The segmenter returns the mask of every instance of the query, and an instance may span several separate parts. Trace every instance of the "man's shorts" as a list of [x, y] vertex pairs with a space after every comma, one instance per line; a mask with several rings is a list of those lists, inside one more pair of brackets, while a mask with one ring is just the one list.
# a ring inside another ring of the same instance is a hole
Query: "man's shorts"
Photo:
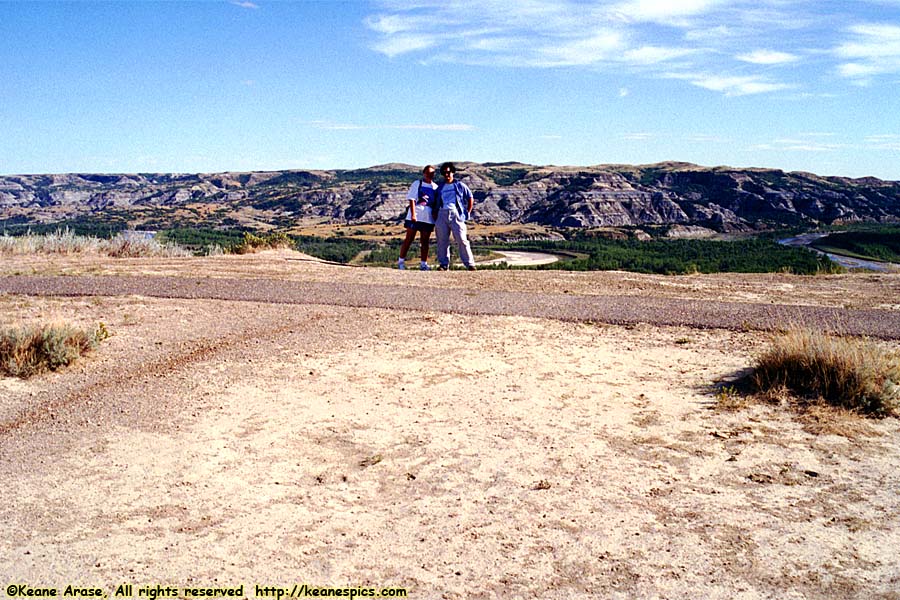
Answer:
[[404, 225], [406, 229], [412, 229], [416, 231], [420, 231], [424, 232], [429, 233], [433, 232], [435, 226], [431, 223], [427, 223], [420, 221], [405, 220]]

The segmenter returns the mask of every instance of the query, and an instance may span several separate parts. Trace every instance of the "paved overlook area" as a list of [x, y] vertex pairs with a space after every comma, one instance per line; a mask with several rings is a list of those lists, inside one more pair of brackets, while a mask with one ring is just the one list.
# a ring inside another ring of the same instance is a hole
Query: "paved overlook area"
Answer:
[[626, 325], [644, 323], [652, 325], [739, 330], [775, 330], [797, 326], [852, 335], [862, 335], [888, 339], [900, 339], [900, 311], [880, 309], [853, 309], [829, 307], [716, 301], [708, 299], [689, 299], [534, 292], [527, 292], [417, 287], [412, 294], [409, 286], [316, 281], [148, 276], [78, 276], [56, 277], [19, 275], [0, 278], [0, 293], [54, 296], [123, 296], [134, 295], [163, 298], [231, 300], [281, 304], [307, 304], [441, 312], [471, 315], [507, 315]]

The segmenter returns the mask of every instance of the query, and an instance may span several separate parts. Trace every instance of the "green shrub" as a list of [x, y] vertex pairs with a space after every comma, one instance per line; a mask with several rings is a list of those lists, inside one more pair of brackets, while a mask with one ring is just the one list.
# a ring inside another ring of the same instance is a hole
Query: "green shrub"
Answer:
[[771, 348], [757, 359], [750, 383], [759, 391], [770, 392], [786, 389], [798, 394], [815, 399], [822, 399], [833, 405], [876, 416], [900, 415], [900, 357], [869, 340], [837, 336], [805, 330], [792, 330], [779, 336]]
[[231, 252], [237, 254], [244, 254], [271, 249], [291, 249], [295, 248], [295, 242], [286, 233], [280, 232], [262, 236], [259, 236], [249, 232], [245, 232], [241, 242], [231, 247]]
[[808, 249], [783, 246], [771, 240], [753, 239], [730, 241], [684, 239], [643, 241], [630, 239], [620, 240], [587, 237], [584, 233], [575, 233], [566, 241], [532, 241], [490, 246], [499, 250], [503, 249], [574, 254], [580, 257], [535, 267], [540, 270], [570, 270], [574, 271], [619, 270], [645, 273], [676, 274], [729, 272], [788, 272], [796, 274], [840, 273], [841, 268], [826, 257], [818, 255]]
[[343, 237], [323, 238], [312, 236], [297, 236], [296, 247], [299, 251], [324, 260], [343, 264], [347, 264], [363, 251], [376, 248], [375, 244], [366, 241]]
[[105, 324], [101, 323], [92, 333], [66, 324], [47, 324], [8, 329], [0, 331], [0, 372], [7, 375], [25, 378], [42, 372], [56, 370], [73, 362], [83, 355], [96, 348], [99, 342], [110, 336]]

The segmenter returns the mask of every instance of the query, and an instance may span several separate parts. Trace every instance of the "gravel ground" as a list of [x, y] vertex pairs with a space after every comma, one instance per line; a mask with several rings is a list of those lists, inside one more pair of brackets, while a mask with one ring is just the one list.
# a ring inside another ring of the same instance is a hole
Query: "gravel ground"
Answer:
[[[113, 335], [71, 367], [25, 380], [0, 376], [0, 478], [11, 492], [0, 503], [0, 581], [33, 586], [99, 585], [111, 597], [117, 585], [224, 586], [287, 585], [404, 587], [412, 599], [615, 598], [725, 599], [818, 598], [898, 600], [900, 532], [900, 421], [867, 419], [822, 407], [795, 407], [730, 396], [726, 384], [744, 373], [772, 336], [752, 329], [797, 323], [898, 338], [900, 275], [800, 277], [783, 274], [664, 277], [618, 273], [476, 272], [426, 273], [339, 267], [272, 254], [204, 259], [119, 260], [84, 257], [13, 257], [0, 263], [0, 328], [35, 322], [64, 322], [87, 328], [103, 321]], [[879, 341], [878, 345], [897, 352], [900, 341]]]
[[64, 277], [0, 276], [0, 293], [57, 296], [112, 296], [135, 295], [164, 298], [236, 300], [282, 304], [302, 304], [423, 310], [472, 315], [500, 315], [548, 318], [570, 321], [592, 321], [623, 325], [642, 323], [663, 326], [683, 326], [737, 330], [774, 330], [798, 326], [853, 335], [863, 335], [887, 339], [900, 339], [900, 312], [881, 309], [855, 309], [815, 306], [725, 302], [711, 300], [499, 291], [458, 288], [435, 288], [355, 283], [287, 280], [141, 276], [70, 276]]

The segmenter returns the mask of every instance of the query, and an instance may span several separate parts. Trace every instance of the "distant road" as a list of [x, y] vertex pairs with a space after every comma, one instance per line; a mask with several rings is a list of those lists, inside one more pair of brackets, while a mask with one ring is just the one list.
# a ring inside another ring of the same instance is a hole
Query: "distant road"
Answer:
[[552, 254], [534, 252], [516, 251], [507, 250], [503, 251], [493, 251], [503, 257], [480, 263], [486, 265], [506, 263], [512, 266], [533, 266], [553, 263], [559, 261], [559, 257]]
[[538, 292], [512, 292], [465, 288], [416, 288], [412, 294], [409, 287], [396, 285], [278, 280], [143, 276], [0, 276], [0, 293], [45, 296], [121, 296], [136, 295], [162, 298], [211, 299], [286, 304], [315, 304], [364, 308], [407, 309], [473, 315], [505, 315], [624, 325], [643, 323], [660, 326], [681, 326], [743, 330], [775, 330], [794, 326], [853, 335], [865, 335], [888, 339], [900, 339], [900, 311], [877, 309], [856, 309], [679, 299], [657, 297], [581, 295]]

